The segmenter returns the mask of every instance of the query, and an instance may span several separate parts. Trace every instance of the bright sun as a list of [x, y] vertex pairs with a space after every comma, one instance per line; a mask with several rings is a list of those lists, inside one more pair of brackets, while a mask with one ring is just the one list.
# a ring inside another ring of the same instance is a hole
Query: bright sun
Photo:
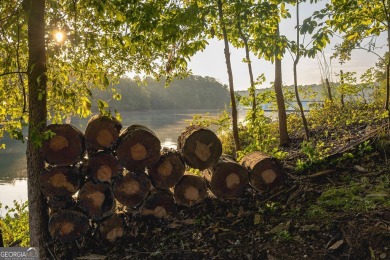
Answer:
[[63, 41], [65, 37], [64, 33], [60, 31], [56, 31], [58, 32], [55, 32], [54, 36], [55, 40], [59, 43]]

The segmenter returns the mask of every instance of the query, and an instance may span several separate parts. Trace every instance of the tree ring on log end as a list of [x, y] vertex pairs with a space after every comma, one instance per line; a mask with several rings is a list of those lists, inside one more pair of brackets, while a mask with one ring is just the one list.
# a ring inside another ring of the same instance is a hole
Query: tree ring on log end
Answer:
[[76, 193], [79, 189], [80, 185], [80, 176], [79, 171], [77, 168], [70, 166], [58, 166], [52, 167], [44, 168], [40, 175], [40, 181], [41, 189], [44, 195], [51, 198], [58, 197], [69, 197]]
[[167, 214], [167, 212], [165, 208], [161, 206], [157, 206], [154, 210], [154, 211], [153, 215], [158, 218], [162, 218], [166, 216]]
[[140, 144], [141, 143], [136, 143], [130, 147], [130, 151], [132, 159], [138, 161], [144, 160], [147, 156], [147, 151], [144, 145]]
[[96, 137], [96, 142], [97, 140], [98, 144], [104, 147], [109, 147], [113, 144], [114, 140], [114, 138], [111, 133], [111, 132], [105, 129], [101, 129], [98, 133]]
[[196, 144], [195, 153], [198, 158], [202, 161], [204, 162], [208, 161], [211, 155], [210, 148], [211, 147], [213, 146], [213, 143], [211, 143], [207, 145], [196, 140]]
[[86, 234], [90, 228], [88, 217], [82, 213], [78, 211], [72, 210], [63, 210], [55, 213], [51, 216], [48, 225], [49, 232], [52, 238], [62, 243], [69, 243], [82, 236]]
[[61, 235], [67, 235], [71, 233], [74, 229], [75, 228], [74, 223], [68, 223], [70, 222], [66, 223], [61, 226], [59, 231]]
[[139, 192], [140, 188], [140, 184], [136, 181], [129, 181], [124, 184], [121, 190], [122, 191], [130, 195], [133, 195]]
[[159, 164], [158, 171], [160, 174], [162, 176], [166, 177], [171, 175], [173, 168], [172, 164], [170, 160], [168, 160], [164, 161], [160, 166]]
[[67, 147], [68, 147], [68, 141], [64, 136], [60, 135], [54, 135], [50, 140], [50, 147], [53, 151], [57, 152]]
[[238, 175], [235, 173], [230, 173], [226, 178], [226, 184], [227, 188], [232, 189], [236, 188], [240, 183], [240, 179]]
[[173, 214], [176, 210], [176, 208], [172, 194], [168, 191], [158, 190], [153, 190], [150, 195], [144, 202], [141, 208], [140, 209], [140, 213], [143, 215], [151, 215], [157, 218], [164, 218], [168, 216]]
[[106, 237], [107, 240], [112, 243], [116, 241], [118, 237], [119, 238], [122, 237], [124, 233], [123, 227], [117, 227], [115, 228], [108, 233]]
[[184, 192], [184, 196], [187, 200], [194, 201], [198, 200], [199, 198], [199, 190], [196, 188], [192, 186], [188, 186], [185, 190]]
[[112, 171], [110, 167], [106, 165], [101, 165], [97, 171], [97, 176], [98, 180], [103, 181], [110, 181], [112, 176]]
[[272, 169], [268, 169], [264, 171], [261, 174], [262, 177], [265, 183], [268, 184], [273, 183], [277, 177], [277, 173]]

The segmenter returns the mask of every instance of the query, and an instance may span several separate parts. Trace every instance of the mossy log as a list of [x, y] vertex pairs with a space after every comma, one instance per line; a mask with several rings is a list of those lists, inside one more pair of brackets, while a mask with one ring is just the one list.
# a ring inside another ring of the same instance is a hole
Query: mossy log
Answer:
[[152, 167], [148, 169], [148, 173], [154, 187], [167, 190], [174, 187], [177, 184], [184, 174], [185, 170], [185, 165], [184, 160], [180, 153], [173, 149], [164, 148], [161, 156], [157, 164]]
[[86, 146], [89, 153], [93, 153], [99, 150], [105, 150], [113, 147], [116, 143], [118, 139], [122, 126], [120, 122], [116, 119], [108, 116], [104, 116], [99, 114], [94, 116], [89, 120], [86, 128], [85, 133]]
[[169, 216], [175, 213], [176, 211], [176, 206], [174, 201], [173, 194], [168, 191], [162, 190], [154, 190], [147, 198], [142, 205], [140, 209], [141, 216], [142, 215], [149, 216], [153, 216], [157, 218], [164, 218]]
[[177, 204], [180, 205], [190, 207], [197, 204], [202, 202], [208, 195], [207, 183], [205, 179], [199, 176], [193, 175], [190, 173], [186, 173], [179, 182], [174, 188], [174, 198]]
[[40, 181], [42, 193], [47, 197], [62, 197], [71, 196], [79, 190], [80, 186], [80, 178], [79, 169], [75, 167], [71, 166], [56, 166], [54, 167], [49, 167], [43, 169], [40, 175]]
[[88, 217], [84, 214], [78, 211], [72, 210], [65, 210], [63, 211], [59, 211], [53, 214], [50, 218], [48, 225], [49, 232], [52, 238], [60, 242], [65, 243], [69, 243], [80, 237], [86, 235], [90, 228], [89, 220]]
[[112, 214], [115, 208], [115, 201], [113, 193], [111, 189], [111, 186], [105, 183], [96, 183], [92, 181], [87, 181], [81, 188], [78, 194], [78, 204], [81, 209], [88, 213], [89, 216], [93, 219], [99, 219], [103, 218]]
[[256, 151], [251, 153], [244, 156], [240, 162], [243, 167], [248, 170], [249, 174], [249, 181], [251, 186], [255, 189], [261, 192], [271, 192], [279, 187], [284, 185], [284, 178], [285, 178], [283, 169], [278, 161], [270, 156], [262, 152]]
[[137, 171], [135, 172], [125, 172], [124, 176], [120, 176], [114, 181], [113, 185], [113, 189], [115, 197], [120, 203], [126, 206], [131, 207], [135, 207], [140, 205], [145, 199], [148, 195], [151, 188], [151, 183], [150, 179], [144, 171]]
[[111, 182], [111, 179], [115, 177], [123, 171], [123, 167], [116, 158], [110, 153], [102, 151], [95, 154], [91, 155], [86, 164], [85, 171], [86, 176], [96, 181], [105, 182]]
[[98, 232], [101, 240], [109, 242], [112, 243], [116, 242], [119, 238], [123, 237], [125, 231], [124, 228], [124, 222], [123, 218], [122, 218], [116, 214], [115, 214], [99, 223]]
[[160, 157], [161, 144], [160, 141], [153, 132], [153, 131], [145, 126], [139, 125], [130, 126], [120, 134], [118, 144], [116, 148], [117, 154], [118, 159], [125, 168], [130, 171], [142, 170], [146, 167], [151, 167], [155, 165], [158, 161]]
[[71, 125], [65, 124], [52, 124], [47, 126], [47, 130], [49, 130], [55, 134], [48, 139], [43, 141], [41, 151], [44, 159], [48, 164], [52, 165], [61, 166], [65, 166], [74, 164], [78, 162], [83, 158], [85, 151], [85, 141], [83, 133]]
[[210, 168], [203, 171], [204, 177], [208, 181], [209, 187], [211, 191], [217, 198], [226, 199], [234, 198], [238, 197], [248, 184], [248, 174], [245, 168], [231, 158], [227, 156], [222, 156], [215, 165]]
[[209, 167], [216, 162], [222, 153], [222, 146], [221, 142], [218, 138], [213, 131], [199, 126], [191, 126], [186, 128], [178, 138], [178, 150], [183, 154], [185, 161], [190, 167], [198, 169], [203, 170]]

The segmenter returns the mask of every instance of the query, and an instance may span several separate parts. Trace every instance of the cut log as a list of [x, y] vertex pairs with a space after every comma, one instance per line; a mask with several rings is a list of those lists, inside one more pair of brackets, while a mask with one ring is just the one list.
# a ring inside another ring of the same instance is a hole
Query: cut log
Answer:
[[148, 169], [148, 173], [154, 187], [167, 190], [174, 187], [177, 184], [184, 174], [185, 170], [185, 166], [183, 158], [179, 152], [173, 149], [164, 148], [161, 155], [160, 159], [156, 165]]
[[240, 162], [242, 166], [248, 170], [249, 174], [249, 181], [251, 186], [255, 189], [261, 192], [270, 192], [276, 189], [284, 184], [284, 173], [283, 169], [278, 161], [270, 156], [264, 153], [257, 151], [251, 153], [244, 156]]
[[186, 128], [178, 138], [178, 150], [183, 154], [185, 161], [190, 167], [198, 169], [203, 170], [209, 167], [216, 162], [222, 153], [222, 146], [221, 142], [218, 138], [213, 131], [199, 126], [191, 126]]
[[50, 165], [65, 166], [74, 164], [80, 161], [84, 155], [85, 151], [85, 141], [83, 133], [74, 127], [70, 125], [66, 124], [52, 124], [47, 126], [47, 130], [49, 130], [55, 134], [55, 135], [48, 139], [43, 141], [41, 151], [45, 161]]
[[74, 197], [67, 196], [65, 197], [52, 197], [48, 199], [48, 205], [51, 211], [51, 213], [53, 213], [60, 210], [69, 209], [76, 206], [76, 201], [72, 198]]
[[174, 198], [177, 204], [180, 205], [190, 207], [199, 203], [200, 203], [208, 196], [207, 191], [207, 182], [202, 177], [193, 175], [189, 173], [186, 174], [188, 175], [184, 175], [177, 185], [174, 188]]
[[68, 166], [56, 166], [54, 167], [49, 167], [43, 169], [40, 175], [40, 179], [41, 189], [43, 193], [46, 197], [64, 197], [71, 196], [76, 193], [79, 189], [80, 185], [80, 176], [79, 171], [76, 167]]
[[65, 211], [60, 211], [53, 214], [50, 218], [48, 226], [49, 232], [52, 238], [60, 242], [65, 243], [69, 243], [80, 237], [85, 235], [89, 231], [90, 227], [89, 221], [87, 216], [79, 211], [69, 210], [63, 210]]
[[123, 168], [117, 159], [110, 153], [104, 151], [96, 153], [90, 156], [86, 165], [85, 172], [86, 176], [96, 181], [105, 182], [111, 182], [111, 179], [116, 176], [123, 171]]
[[118, 159], [125, 168], [130, 171], [142, 170], [146, 167], [151, 167], [155, 165], [158, 161], [160, 157], [160, 153], [161, 147], [160, 141], [153, 132], [153, 131], [145, 126], [139, 125], [132, 125], [120, 134], [118, 145], [116, 149]]
[[227, 156], [222, 156], [215, 165], [211, 168], [204, 170], [203, 173], [205, 178], [208, 182], [210, 190], [217, 198], [226, 199], [234, 198], [238, 197], [248, 184], [248, 174], [246, 170], [239, 164], [231, 158]]
[[116, 119], [112, 117], [104, 116], [99, 114], [92, 117], [88, 122], [85, 132], [86, 146], [89, 153], [95, 152], [99, 150], [105, 150], [110, 148], [114, 146], [118, 139], [120, 131], [122, 127], [121, 123]]
[[145, 199], [149, 193], [151, 187], [151, 183], [150, 179], [144, 171], [137, 171], [135, 172], [127, 172], [124, 176], [120, 176], [114, 181], [113, 185], [113, 189], [115, 197], [120, 203], [126, 206], [131, 207], [135, 207], [140, 205]]
[[99, 219], [103, 218], [112, 214], [115, 208], [115, 201], [113, 193], [109, 184], [103, 183], [95, 183], [92, 181], [87, 181], [81, 188], [78, 194], [78, 203], [80, 208], [86, 212], [87, 212], [90, 217], [94, 219]]
[[141, 216], [142, 215], [146, 215], [153, 216], [157, 218], [164, 218], [169, 216], [175, 213], [176, 211], [176, 207], [172, 193], [169, 192], [164, 190], [154, 190], [149, 197], [145, 200], [140, 209]]
[[123, 237], [124, 233], [124, 219], [119, 216], [115, 214], [113, 215], [107, 219], [103, 220], [99, 225], [98, 231], [99, 231], [100, 238], [105, 241], [112, 243], [116, 242], [119, 238]]

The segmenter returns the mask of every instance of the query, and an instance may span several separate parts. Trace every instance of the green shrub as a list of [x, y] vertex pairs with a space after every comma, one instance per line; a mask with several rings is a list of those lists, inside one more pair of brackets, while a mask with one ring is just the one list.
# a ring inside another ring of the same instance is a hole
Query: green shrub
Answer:
[[[29, 236], [28, 209], [28, 205], [27, 201], [23, 203], [19, 203], [15, 199], [13, 207], [6, 206], [3, 208], [3, 206], [0, 202], [0, 228], [2, 232], [4, 246], [8, 246], [15, 242], [19, 245], [23, 247], [29, 246]], [[7, 212], [4, 214], [3, 209]]]

